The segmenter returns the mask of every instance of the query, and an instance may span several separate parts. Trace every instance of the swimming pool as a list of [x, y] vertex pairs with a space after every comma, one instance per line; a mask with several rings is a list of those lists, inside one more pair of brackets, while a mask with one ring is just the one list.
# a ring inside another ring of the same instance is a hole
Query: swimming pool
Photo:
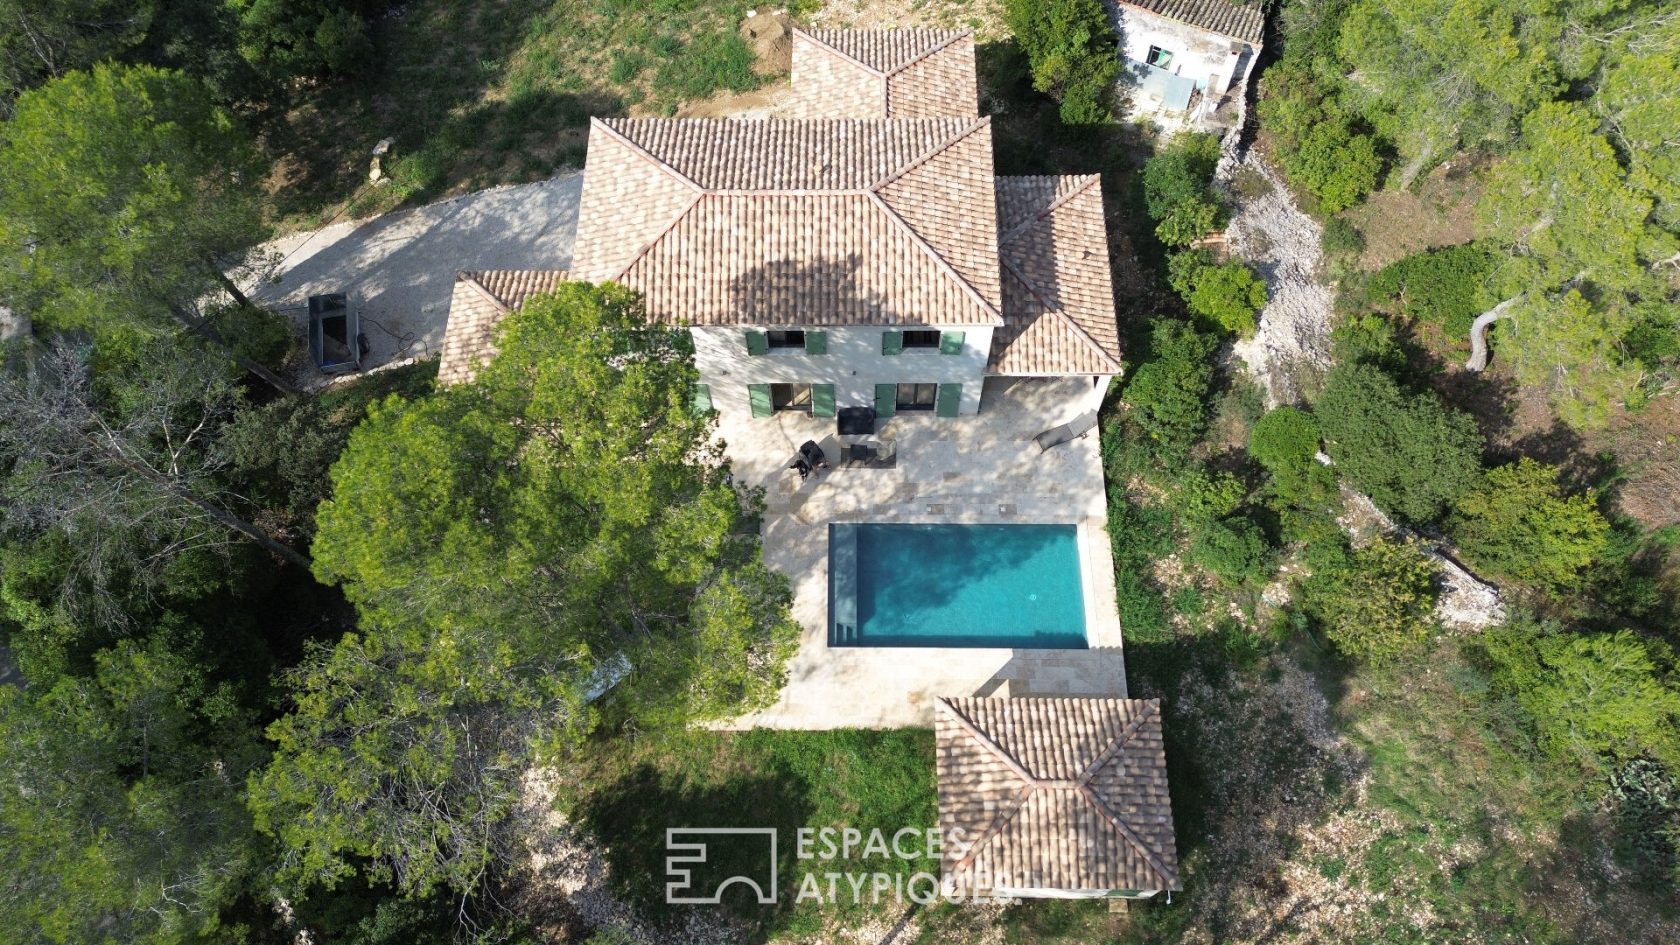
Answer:
[[829, 532], [830, 645], [894, 647], [998, 647], [1024, 649], [1086, 649], [1084, 598], [1075, 525], [979, 525], [831, 524]]

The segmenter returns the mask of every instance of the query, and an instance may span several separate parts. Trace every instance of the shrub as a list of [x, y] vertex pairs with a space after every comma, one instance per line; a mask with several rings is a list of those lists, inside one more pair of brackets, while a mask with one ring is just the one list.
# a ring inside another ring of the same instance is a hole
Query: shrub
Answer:
[[1004, 20], [1030, 61], [1034, 89], [1048, 94], [1059, 103], [1062, 122], [1071, 125], [1101, 124], [1112, 120], [1111, 90], [1119, 71], [1119, 59], [1101, 0], [1004, 0]]
[[1306, 603], [1323, 624], [1327, 636], [1348, 656], [1374, 663], [1390, 662], [1425, 643], [1434, 627], [1433, 612], [1436, 597], [1433, 562], [1412, 542], [1379, 539], [1344, 556], [1340, 565], [1314, 576], [1305, 587]]
[[1394, 326], [1388, 319], [1376, 314], [1361, 314], [1343, 319], [1332, 328], [1331, 341], [1333, 360], [1339, 364], [1368, 364], [1390, 372], [1402, 370], [1405, 366], [1406, 358]]
[[1375, 140], [1369, 135], [1354, 133], [1346, 123], [1325, 122], [1316, 125], [1306, 135], [1297, 151], [1283, 157], [1284, 173], [1319, 199], [1321, 212], [1335, 213], [1352, 206], [1376, 186], [1382, 163], [1376, 152]]
[[1366, 245], [1363, 233], [1349, 220], [1340, 216], [1331, 218], [1325, 222], [1321, 235], [1321, 249], [1327, 256], [1351, 256], [1363, 251]]
[[1404, 393], [1391, 377], [1376, 367], [1357, 363], [1339, 365], [1331, 371], [1325, 391], [1315, 408], [1327, 449], [1344, 479], [1371, 497], [1379, 506], [1409, 522], [1427, 522], [1436, 519], [1448, 503], [1479, 481], [1481, 437], [1469, 415], [1445, 407], [1435, 395]]
[[1594, 493], [1566, 498], [1559, 486], [1557, 468], [1526, 459], [1484, 472], [1480, 485], [1457, 498], [1447, 527], [1471, 565], [1498, 576], [1556, 591], [1578, 584], [1588, 568], [1607, 548], [1610, 525], [1598, 510]]
[[1645, 303], [1635, 307], [1633, 324], [1623, 336], [1622, 346], [1629, 357], [1639, 362], [1648, 370], [1655, 370], [1680, 358], [1680, 318], [1672, 306], [1659, 303]]
[[1192, 467], [1178, 477], [1170, 491], [1173, 506], [1187, 519], [1194, 521], [1208, 521], [1221, 518], [1234, 512], [1242, 503], [1248, 491], [1245, 483], [1229, 472], [1209, 473], [1200, 467]]
[[1206, 429], [1208, 420], [1208, 395], [1213, 379], [1212, 356], [1218, 344], [1216, 337], [1197, 333], [1193, 327], [1177, 320], [1161, 318], [1151, 324], [1150, 358], [1136, 369], [1124, 391], [1136, 422], [1164, 454], [1176, 456], [1185, 454]]
[[1472, 321], [1492, 302], [1483, 286], [1494, 266], [1494, 256], [1482, 246], [1473, 243], [1419, 252], [1391, 264], [1373, 276], [1367, 287], [1368, 301], [1379, 303], [1399, 298], [1404, 314], [1441, 326], [1448, 336], [1456, 340], [1467, 340]]
[[1318, 423], [1312, 414], [1293, 406], [1281, 406], [1264, 415], [1252, 431], [1248, 449], [1255, 460], [1272, 472], [1296, 470], [1310, 463], [1316, 463], [1315, 456], [1318, 450], [1320, 437]]
[[1618, 832], [1617, 853], [1622, 860], [1642, 870], [1647, 878], [1659, 884], [1680, 882], [1680, 787], [1671, 773], [1660, 763], [1647, 758], [1639, 758], [1628, 762], [1610, 775], [1610, 797]]
[[1245, 336], [1252, 333], [1255, 327], [1255, 314], [1267, 301], [1266, 286], [1247, 265], [1239, 262], [1216, 264], [1206, 252], [1190, 251], [1176, 254], [1169, 260], [1169, 282], [1184, 299], [1193, 313], [1229, 331]]
[[1196, 532], [1187, 554], [1187, 560], [1231, 584], [1243, 584], [1263, 580], [1267, 573], [1267, 544], [1259, 528], [1250, 520], [1238, 517], [1208, 523]]
[[1659, 666], [1672, 662], [1672, 654], [1658, 641], [1642, 639], [1628, 631], [1585, 636], [1561, 633], [1525, 622], [1515, 622], [1485, 634], [1485, 645], [1495, 667], [1494, 684], [1513, 697], [1535, 725], [1541, 746], [1555, 756], [1596, 765], [1600, 758], [1630, 759], [1649, 754], [1671, 767], [1680, 762], [1680, 693]]
[[1218, 199], [1210, 186], [1219, 155], [1219, 140], [1211, 134], [1185, 133], [1177, 136], [1160, 152], [1146, 162], [1142, 176], [1142, 182], [1146, 212], [1157, 222], [1156, 236], [1169, 246], [1187, 246], [1218, 227], [1221, 210]]

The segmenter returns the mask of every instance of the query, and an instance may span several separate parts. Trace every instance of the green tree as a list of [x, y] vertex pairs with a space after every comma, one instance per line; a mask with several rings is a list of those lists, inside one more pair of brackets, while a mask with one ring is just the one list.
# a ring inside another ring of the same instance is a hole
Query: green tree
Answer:
[[259, 868], [259, 848], [241, 800], [242, 777], [262, 757], [225, 684], [213, 683], [185, 652], [193, 648], [182, 640], [160, 637], [145, 646], [130, 640], [102, 653], [92, 677], [62, 679], [49, 690], [0, 688], [0, 842], [8, 852], [0, 871], [0, 937], [16, 942], [186, 943], [221, 939], [237, 932], [223, 924], [223, 911], [242, 895]]
[[1156, 236], [1168, 246], [1184, 246], [1200, 239], [1219, 225], [1222, 209], [1211, 184], [1219, 156], [1219, 139], [1211, 134], [1188, 133], [1175, 136], [1165, 148], [1145, 163], [1142, 178], [1146, 212], [1157, 222]]
[[1610, 525], [1598, 510], [1595, 494], [1565, 496], [1559, 485], [1557, 468], [1525, 459], [1484, 472], [1480, 485], [1455, 498], [1447, 527], [1471, 564], [1492, 574], [1552, 590], [1560, 590], [1579, 584], [1591, 564], [1606, 550]]
[[1190, 325], [1171, 319], [1160, 318], [1152, 322], [1149, 356], [1133, 373], [1123, 395], [1137, 423], [1162, 451], [1170, 455], [1184, 455], [1206, 429], [1214, 367], [1211, 358], [1219, 343], [1215, 337], [1198, 333]]
[[1441, 326], [1449, 338], [1461, 341], [1467, 338], [1472, 320], [1493, 302], [1486, 285], [1494, 266], [1493, 254], [1479, 244], [1472, 243], [1430, 250], [1406, 257], [1387, 266], [1376, 274], [1367, 285], [1366, 296], [1374, 302], [1400, 301], [1400, 310], [1407, 315]]
[[1317, 197], [1320, 213], [1331, 214], [1351, 207], [1376, 187], [1383, 164], [1377, 153], [1376, 142], [1372, 136], [1354, 131], [1351, 125], [1323, 122], [1315, 125], [1305, 136], [1296, 150], [1283, 158], [1284, 170], [1291, 180]]
[[[265, 232], [257, 188], [261, 169], [251, 142], [225, 111], [213, 105], [201, 84], [181, 73], [146, 67], [98, 66], [91, 72], [71, 72], [19, 98], [14, 117], [0, 131], [0, 273], [0, 297], [47, 328], [88, 330], [112, 351], [132, 349], [142, 341], [185, 326], [220, 342], [199, 313], [200, 301], [222, 290], [245, 302], [225, 270], [237, 268]], [[291, 388], [261, 365], [243, 358], [241, 364], [283, 391]]]
[[368, 69], [374, 51], [365, 14], [384, 5], [368, 2], [335, 3], [324, 0], [226, 0], [238, 16], [240, 52], [260, 70], [276, 78], [353, 74]]
[[[483, 625], [561, 652], [584, 644], [600, 659], [625, 650], [637, 666], [666, 666], [681, 653], [690, 672], [708, 662], [695, 648], [695, 614], [705, 590], [726, 577], [770, 596], [769, 613], [786, 590], [749, 577], [758, 557], [756, 539], [737, 534], [743, 504], [727, 480], [719, 449], [709, 442], [712, 419], [692, 412], [689, 393], [697, 377], [686, 332], [646, 324], [639, 297], [620, 287], [567, 284], [554, 295], [531, 301], [501, 325], [498, 355], [472, 385], [451, 388], [414, 402], [390, 401], [372, 410], [333, 469], [334, 496], [320, 507], [315, 548], [318, 577], [341, 584], [361, 609], [420, 625]], [[638, 672], [646, 700], [683, 703], [690, 693], [678, 680]], [[755, 647], [772, 647], [795, 631], [785, 617], [753, 628]]]
[[1228, 331], [1245, 336], [1255, 331], [1255, 314], [1267, 303], [1267, 292], [1264, 282], [1246, 265], [1240, 262], [1215, 264], [1205, 252], [1189, 251], [1175, 254], [1169, 262], [1169, 280], [1173, 287], [1185, 300], [1192, 312]]
[[1101, 124], [1112, 120], [1111, 91], [1119, 71], [1119, 61], [1113, 36], [1101, 0], [1004, 0], [1004, 21], [1030, 61], [1034, 88], [1059, 101], [1061, 121], [1070, 125]]
[[143, 0], [0, 0], [0, 119], [10, 117], [10, 106], [17, 96], [41, 82], [122, 55], [142, 41], [154, 17], [156, 4]]
[[1672, 654], [1660, 642], [1642, 639], [1625, 630], [1613, 634], [1573, 635], [1517, 621], [1486, 635], [1486, 646], [1495, 666], [1494, 683], [1513, 697], [1535, 724], [1541, 745], [1556, 756], [1594, 763], [1601, 756], [1627, 760], [1648, 753], [1671, 767], [1680, 762], [1680, 694], [1671, 677]]
[[317, 887], [331, 888], [362, 870], [366, 880], [391, 883], [406, 896], [424, 897], [442, 890], [462, 897], [484, 891], [512, 863], [518, 844], [507, 819], [520, 800], [524, 778], [542, 760], [589, 729], [591, 717], [575, 692], [584, 677], [567, 661], [527, 662], [491, 633], [468, 627], [421, 631], [374, 622], [365, 636], [349, 634], [335, 647], [316, 650], [286, 678], [295, 707], [267, 730], [276, 747], [272, 763], [249, 779], [249, 803], [258, 828], [280, 840], [280, 880], [298, 895]]
[[1327, 636], [1348, 656], [1374, 663], [1390, 662], [1422, 646], [1434, 630], [1433, 610], [1436, 598], [1433, 563], [1413, 542], [1378, 539], [1349, 553], [1342, 562], [1323, 573], [1315, 574], [1305, 587], [1306, 604], [1321, 621]]
[[1436, 520], [1448, 502], [1472, 486], [1479, 478], [1481, 438], [1471, 417], [1443, 406], [1433, 394], [1406, 394], [1381, 368], [1357, 363], [1334, 367], [1315, 410], [1329, 455], [1334, 459], [1336, 470], [1352, 485], [1369, 495], [1378, 505], [1412, 523]]
[[1208, 523], [1196, 532], [1187, 553], [1187, 561], [1211, 572], [1227, 583], [1237, 585], [1263, 580], [1267, 573], [1268, 546], [1258, 526], [1246, 518], [1236, 517]]

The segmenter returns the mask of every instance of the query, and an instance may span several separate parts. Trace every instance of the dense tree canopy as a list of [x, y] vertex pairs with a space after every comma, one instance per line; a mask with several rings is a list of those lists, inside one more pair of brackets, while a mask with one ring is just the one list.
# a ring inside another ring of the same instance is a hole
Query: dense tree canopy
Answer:
[[372, 876], [421, 895], [441, 884], [465, 896], [482, 887], [507, 860], [505, 824], [529, 767], [555, 758], [593, 724], [584, 699], [621, 662], [634, 669], [614, 690], [616, 703], [646, 726], [739, 714], [773, 698], [796, 640], [787, 582], [759, 561], [757, 540], [739, 529], [746, 512], [709, 437], [713, 419], [690, 408], [695, 374], [687, 333], [646, 323], [638, 296], [622, 287], [567, 284], [510, 315], [498, 329], [498, 354], [475, 381], [410, 401], [393, 398], [369, 412], [332, 471], [333, 494], [321, 507], [314, 550], [319, 577], [341, 583], [364, 617], [362, 632], [317, 655], [293, 676], [299, 706], [271, 729], [280, 752], [252, 789], [260, 822], [285, 840], [292, 883], [332, 883], [368, 860]]
[[1449, 528], [1471, 564], [1488, 573], [1556, 591], [1582, 582], [1589, 567], [1606, 548], [1610, 526], [1599, 511], [1593, 493], [1566, 497], [1558, 484], [1558, 469], [1527, 459], [1486, 471], [1479, 485], [1456, 498]]
[[1434, 628], [1433, 612], [1436, 596], [1433, 564], [1413, 542], [1378, 539], [1349, 553], [1343, 560], [1314, 577], [1305, 590], [1308, 607], [1319, 617], [1327, 636], [1348, 656], [1378, 663], [1391, 661], [1422, 646]]
[[170, 318], [170, 306], [190, 306], [217, 284], [227, 256], [255, 243], [264, 233], [255, 187], [258, 170], [250, 143], [196, 81], [180, 73], [150, 68], [100, 65], [91, 72], [73, 72], [19, 98], [15, 117], [0, 128], [0, 221], [0, 292], [37, 320], [54, 328], [85, 328], [101, 333], [143, 333]]
[[1161, 318], [1152, 323], [1149, 357], [1132, 374], [1123, 392], [1139, 425], [1164, 453], [1181, 453], [1188, 450], [1205, 429], [1208, 421], [1208, 395], [1213, 379], [1212, 355], [1218, 344], [1217, 337], [1200, 333], [1184, 322]]
[[1481, 438], [1470, 416], [1443, 406], [1433, 394], [1409, 394], [1380, 369], [1370, 364], [1339, 364], [1331, 373], [1324, 393], [1314, 406], [1329, 454], [1346, 480], [1370, 496], [1380, 507], [1410, 522], [1427, 522], [1436, 519], [1450, 501], [1476, 482], [1480, 467]]
[[1112, 120], [1113, 85], [1119, 73], [1119, 61], [1109, 24], [1101, 0], [1005, 0], [1003, 18], [1031, 64], [1034, 89], [1050, 94], [1058, 103], [1062, 121], [1070, 125], [1090, 125]]

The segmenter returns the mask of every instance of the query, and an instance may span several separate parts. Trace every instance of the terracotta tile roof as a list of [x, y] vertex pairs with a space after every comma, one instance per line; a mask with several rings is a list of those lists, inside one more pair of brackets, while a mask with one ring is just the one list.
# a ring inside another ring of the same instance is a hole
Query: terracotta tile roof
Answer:
[[1258, 46], [1262, 43], [1264, 17], [1260, 6], [1234, 3], [1229, 0], [1120, 0], [1122, 6], [1131, 6]]
[[802, 117], [893, 118], [978, 117], [978, 96], [972, 32], [928, 29], [882, 30], [793, 30], [792, 79], [793, 91], [792, 114]]
[[1167, 781], [1159, 700], [944, 698], [935, 719], [940, 826], [945, 843], [943, 879], [948, 895], [1003, 894], [1011, 890], [1181, 890]]
[[505, 315], [518, 308], [533, 295], [550, 290], [570, 277], [566, 270], [492, 270], [472, 272], [466, 271], [457, 272], [442, 347], [438, 377], [440, 385], [470, 381], [478, 368], [494, 354], [494, 329]]
[[1100, 181], [1093, 176], [998, 177], [995, 186], [1001, 258], [1004, 326], [995, 332], [988, 372], [1007, 375], [1116, 374], [1122, 371], [1120, 338], [1114, 309]]
[[985, 118], [911, 120], [597, 120], [592, 125], [573, 270], [578, 279], [619, 281], [644, 293], [650, 318], [666, 322], [699, 325], [761, 324], [1002, 325], [990, 124]]

